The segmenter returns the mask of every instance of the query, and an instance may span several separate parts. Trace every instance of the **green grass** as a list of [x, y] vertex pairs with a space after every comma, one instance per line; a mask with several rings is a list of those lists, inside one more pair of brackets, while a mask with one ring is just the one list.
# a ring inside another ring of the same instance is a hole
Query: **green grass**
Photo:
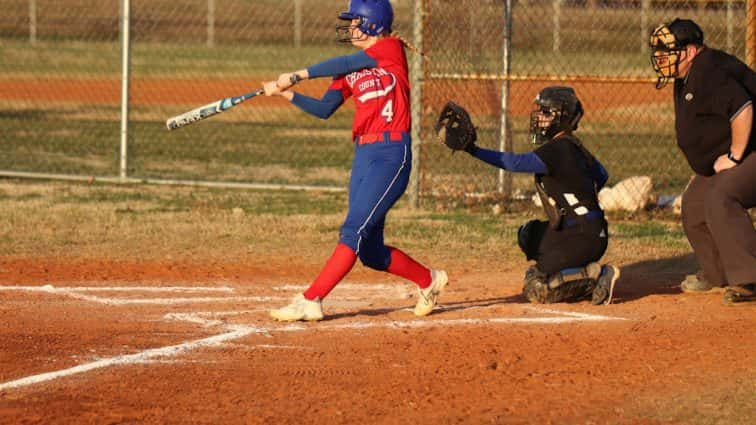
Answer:
[[640, 220], [636, 222], [618, 222], [610, 224], [610, 234], [612, 238], [619, 240], [631, 240], [636, 242], [652, 244], [656, 246], [665, 246], [680, 249], [687, 249], [689, 246], [681, 225], [678, 221], [672, 222], [665, 222]]
[[[139, 190], [139, 186], [126, 185], [119, 189], [106, 185], [96, 184], [83, 191], [63, 191], [56, 193], [50, 201], [56, 205], [84, 206], [88, 204], [101, 205], [124, 205], [115, 212], [142, 215], [171, 212], [188, 212], [199, 209], [229, 211], [240, 209], [248, 214], [257, 215], [268, 214], [282, 216], [309, 214], [328, 214], [342, 211], [346, 205], [346, 195], [342, 193], [290, 191], [273, 192], [269, 191], [248, 191], [196, 188], [178, 193], [167, 190], [145, 191]], [[9, 200], [17, 202], [42, 199], [42, 194], [29, 194], [22, 196], [4, 196]], [[149, 207], [134, 208], [128, 207], [135, 204], [146, 205]]]
[[[294, 183], [343, 185], [350, 166], [353, 148], [350, 143], [348, 130], [332, 133], [331, 128], [347, 128], [350, 117], [344, 113], [338, 113], [325, 127], [313, 119], [302, 120], [302, 125], [294, 129], [287, 122], [258, 123], [238, 122], [232, 123], [209, 120], [179, 131], [167, 132], [160, 121], [136, 121], [130, 126], [129, 161], [129, 174], [133, 177], [154, 177], [211, 180], [248, 181], [252, 180], [273, 183]], [[9, 114], [0, 114], [0, 125], [3, 129], [3, 154], [0, 158], [0, 169], [19, 171], [42, 170], [49, 172], [91, 175], [116, 175], [120, 145], [119, 122], [112, 120], [77, 119], [75, 111], [32, 110]], [[259, 174], [261, 169], [275, 169], [276, 173], [267, 176]], [[290, 110], [288, 115], [295, 114], [302, 116], [300, 112]]]
[[[10, 256], [69, 257], [110, 257], [125, 259], [197, 258], [206, 261], [219, 258], [225, 261], [246, 261], [251, 252], [305, 258], [314, 249], [328, 251], [336, 242], [347, 204], [346, 193], [243, 190], [190, 187], [94, 184], [0, 179], [0, 255]], [[543, 218], [543, 212], [527, 204], [520, 211], [494, 214], [488, 206], [441, 208], [436, 205], [414, 210], [409, 208], [406, 196], [390, 212], [386, 221], [386, 243], [401, 247], [423, 259], [459, 262], [468, 266], [479, 261], [504, 267], [525, 262], [517, 244], [517, 228], [532, 218]], [[609, 215], [611, 240], [607, 260], [625, 263], [653, 255], [670, 257], [690, 252], [677, 217], [641, 212], [631, 219]]]
[[[269, 122], [230, 122], [224, 119], [211, 119], [178, 131], [166, 132], [161, 121], [135, 120], [130, 127], [128, 173], [131, 177], [200, 180], [249, 181], [271, 183], [345, 186], [354, 151], [349, 141], [349, 112], [339, 112], [326, 123], [313, 119], [292, 108], [281, 112]], [[120, 144], [119, 123], [114, 119], [86, 118], [92, 111], [78, 110], [34, 109], [0, 114], [0, 125], [3, 129], [3, 154], [0, 158], [0, 169], [19, 171], [37, 170], [47, 172], [103, 176], [117, 175]], [[610, 172], [610, 185], [632, 175], [647, 174], [653, 177], [657, 191], [672, 192], [682, 189], [691, 174], [675, 143], [671, 129], [637, 128], [621, 128], [626, 123], [610, 121], [595, 123], [577, 132], [585, 144], [604, 164]], [[457, 183], [466, 192], [484, 192], [496, 189], [498, 170], [464, 155], [451, 155], [443, 145], [429, 142], [422, 145], [423, 169], [431, 190], [438, 185], [438, 179], [445, 179], [444, 184]], [[524, 152], [534, 149], [529, 142], [524, 118], [518, 118], [513, 124], [514, 152]], [[479, 128], [480, 146], [498, 149], [498, 129], [493, 124]], [[515, 187], [531, 191], [532, 180], [530, 176], [514, 174]], [[165, 116], [163, 108], [143, 108], [137, 113], [142, 115]], [[102, 108], [104, 116], [117, 117], [117, 107]], [[228, 114], [236, 119], [245, 117], [247, 110], [239, 110]], [[430, 126], [433, 116], [425, 120]], [[425, 128], [426, 135], [433, 130]]]

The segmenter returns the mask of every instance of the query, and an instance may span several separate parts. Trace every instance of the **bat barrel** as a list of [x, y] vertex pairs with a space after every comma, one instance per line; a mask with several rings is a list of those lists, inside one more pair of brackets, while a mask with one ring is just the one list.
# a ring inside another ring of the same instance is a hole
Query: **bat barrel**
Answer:
[[174, 130], [195, 122], [217, 114], [226, 110], [242, 102], [265, 92], [262, 88], [240, 96], [226, 98], [201, 107], [177, 116], [169, 118], [166, 122], [166, 127], [170, 130]]

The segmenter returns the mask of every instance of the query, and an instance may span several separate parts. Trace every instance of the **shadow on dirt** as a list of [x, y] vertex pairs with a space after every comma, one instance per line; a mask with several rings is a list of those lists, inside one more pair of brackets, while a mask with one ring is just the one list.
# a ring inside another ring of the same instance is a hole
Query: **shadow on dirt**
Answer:
[[[437, 306], [430, 316], [438, 315], [440, 313], [492, 306], [494, 305], [515, 303], [520, 304], [529, 304], [524, 296], [518, 294], [510, 296], [457, 302], [443, 303]], [[414, 308], [414, 304], [403, 307], [393, 308], [367, 309], [351, 312], [340, 313], [326, 316], [325, 320], [333, 320], [361, 316], [383, 316], [392, 313], [406, 310], [411, 313]]]
[[[686, 275], [695, 273], [697, 269], [697, 263], [693, 253], [679, 256], [667, 258], [641, 261], [621, 266], [621, 278], [617, 281], [613, 303], [619, 304], [639, 299], [651, 295], [678, 295], [682, 293], [679, 286]], [[464, 310], [474, 308], [480, 308], [503, 304], [529, 304], [522, 294], [508, 296], [446, 303], [442, 299], [440, 304], [431, 315], [437, 315], [441, 313]], [[346, 312], [327, 316], [325, 320], [333, 320], [361, 316], [381, 316], [405, 310], [411, 313], [413, 305], [403, 307], [393, 308], [366, 309], [350, 312]], [[574, 302], [584, 302], [584, 300], [578, 300]]]
[[621, 266], [621, 275], [615, 286], [615, 303], [623, 303], [639, 299], [649, 295], [659, 294], [663, 295], [670, 294], [681, 294], [680, 284], [687, 274], [694, 274], [697, 269], [697, 263], [693, 253], [675, 257], [642, 261]]
[[475, 308], [480, 308], [503, 304], [530, 304], [523, 295], [519, 294], [510, 296], [475, 300], [464, 301], [445, 304], [438, 306], [436, 313], [443, 311], [457, 311]]

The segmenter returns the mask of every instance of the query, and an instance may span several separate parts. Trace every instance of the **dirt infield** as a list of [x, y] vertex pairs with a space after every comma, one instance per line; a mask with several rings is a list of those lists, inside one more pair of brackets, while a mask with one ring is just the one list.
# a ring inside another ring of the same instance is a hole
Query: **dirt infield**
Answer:
[[615, 304], [598, 308], [586, 302], [532, 307], [518, 295], [524, 265], [502, 271], [500, 265], [480, 265], [461, 261], [448, 265], [452, 283], [442, 300], [444, 306], [426, 318], [416, 319], [408, 309], [415, 303], [413, 287], [358, 266], [325, 302], [325, 322], [289, 325], [269, 321], [265, 310], [281, 304], [319, 270], [315, 263], [257, 252], [244, 263], [43, 258], [3, 258], [0, 263], [0, 354], [0, 423], [622, 423], [750, 423], [756, 413], [755, 305], [728, 307], [721, 304], [721, 294], [682, 295], [674, 284], [691, 264], [691, 258], [679, 258], [679, 272], [657, 272], [653, 261], [623, 264]]

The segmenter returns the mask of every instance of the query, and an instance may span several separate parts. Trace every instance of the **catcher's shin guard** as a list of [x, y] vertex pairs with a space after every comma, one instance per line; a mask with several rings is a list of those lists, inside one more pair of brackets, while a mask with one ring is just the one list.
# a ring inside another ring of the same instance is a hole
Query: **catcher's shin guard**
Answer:
[[[597, 281], [591, 278], [582, 278], [563, 283], [554, 288], [550, 288], [547, 282], [548, 276], [540, 271], [535, 266], [531, 266], [527, 271], [524, 279], [523, 294], [531, 303], [549, 304], [567, 301], [576, 301], [591, 297]], [[601, 269], [599, 265], [599, 273]]]
[[578, 267], [565, 269], [553, 275], [549, 278], [548, 285], [550, 289], [554, 289], [566, 283], [578, 280], [587, 279], [592, 279], [596, 281], [601, 273], [602, 269], [601, 265], [596, 262], [592, 262], [584, 267]]
[[566, 283], [554, 289], [550, 289], [548, 294], [546, 303], [569, 302], [574, 301], [578, 301], [591, 298], [595, 287], [597, 284], [595, 279], [581, 279]]

